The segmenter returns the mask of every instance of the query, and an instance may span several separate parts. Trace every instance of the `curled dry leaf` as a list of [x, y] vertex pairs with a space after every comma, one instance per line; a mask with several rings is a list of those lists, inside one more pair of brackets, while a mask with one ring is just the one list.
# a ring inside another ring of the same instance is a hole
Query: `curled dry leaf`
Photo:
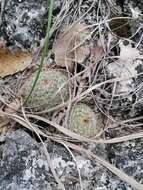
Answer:
[[74, 62], [76, 62], [80, 63], [84, 61], [86, 57], [90, 54], [90, 50], [88, 46], [85, 43], [85, 39], [87, 35], [89, 32], [84, 24], [77, 23], [70, 29], [67, 32], [61, 33], [56, 41], [53, 46], [53, 51], [55, 54], [55, 58], [56, 64], [63, 67], [67, 67], [70, 71], [72, 71], [74, 66]]
[[32, 55], [29, 53], [23, 52], [20, 50], [18, 50], [14, 52], [12, 52], [4, 48], [0, 48], [0, 77], [3, 77], [17, 73], [17, 72], [22, 71], [30, 65], [32, 61]]

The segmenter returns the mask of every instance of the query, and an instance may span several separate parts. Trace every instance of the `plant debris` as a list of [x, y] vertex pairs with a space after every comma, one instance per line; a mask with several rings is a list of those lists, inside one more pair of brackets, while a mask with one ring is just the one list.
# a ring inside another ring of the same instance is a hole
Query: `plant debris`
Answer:
[[0, 77], [2, 77], [2, 78], [9, 75], [12, 75], [20, 71], [22, 71], [27, 68], [31, 64], [32, 60], [32, 54], [25, 52], [20, 51], [22, 50], [17, 50], [14, 52], [13, 52], [9, 50], [4, 48], [0, 48]]
[[90, 53], [90, 49], [88, 45], [86, 45], [85, 40], [85, 39], [89, 33], [89, 32], [84, 24], [77, 23], [67, 31], [63, 33], [61, 33], [53, 46], [53, 51], [55, 54], [55, 60], [56, 64], [62, 67], [67, 67], [69, 71], [73, 71], [74, 63], [75, 62], [82, 63]]

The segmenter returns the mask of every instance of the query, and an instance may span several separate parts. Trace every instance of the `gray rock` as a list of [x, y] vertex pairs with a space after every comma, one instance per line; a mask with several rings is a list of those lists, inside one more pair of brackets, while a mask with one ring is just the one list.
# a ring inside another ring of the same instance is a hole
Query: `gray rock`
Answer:
[[130, 32], [132, 37], [131, 39], [135, 42], [137, 43], [140, 42], [140, 44], [143, 44], [143, 39], [141, 39], [141, 38], [143, 31], [143, 16], [142, 18], [143, 10], [143, 1], [137, 0], [116, 0], [117, 4], [120, 5], [122, 11], [124, 16], [129, 16], [134, 18], [135, 20], [132, 22], [131, 20], [130, 27]]
[[[83, 189], [85, 190], [89, 189], [90, 190], [106, 189], [106, 178], [107, 174], [105, 168], [104, 168], [98, 164], [93, 162], [87, 158], [83, 155], [80, 155], [72, 151], [73, 156], [74, 154], [74, 158], [76, 161], [76, 163], [74, 162], [72, 157], [70, 153], [62, 146], [58, 144], [53, 145], [52, 143], [49, 147], [49, 142], [47, 142], [48, 146], [47, 145], [48, 151], [49, 152], [53, 152], [52, 157], [52, 161], [54, 166], [57, 173], [65, 184], [65, 189], [68, 190], [81, 190], [77, 168], [79, 169], [83, 186]], [[91, 145], [93, 146], [87, 147], [91, 150], [101, 156], [106, 157], [106, 153], [105, 146], [100, 146], [99, 144], [97, 148], [96, 145]]]
[[[29, 134], [21, 130], [17, 130], [7, 135], [0, 144], [0, 190], [48, 190], [58, 190], [58, 186], [53, 177], [46, 159], [42, 151], [42, 147], [41, 143], [36, 142]], [[76, 164], [73, 159], [73, 158], [66, 148], [56, 143], [46, 140], [45, 144], [50, 155], [52, 163], [57, 174], [65, 186], [65, 190], [80, 190], [80, 186], [79, 177], [77, 169], [77, 166], [80, 172], [82, 184], [84, 190], [116, 190], [114, 189], [123, 190], [135, 190], [127, 184], [112, 174], [100, 165], [95, 162], [90, 160], [84, 155], [80, 155], [72, 150]], [[121, 143], [113, 146], [108, 147], [108, 155], [104, 146], [89, 145], [91, 146], [87, 147], [94, 152], [107, 159], [109, 158], [110, 162], [119, 168], [124, 170], [128, 175], [134, 176], [136, 180], [142, 183], [143, 168], [142, 161], [143, 157], [143, 153], [142, 148], [143, 142], [142, 140], [138, 140], [125, 143]]]
[[[42, 151], [42, 144], [38, 143], [31, 137], [25, 132], [21, 130], [18, 130], [13, 132], [6, 137], [4, 142], [0, 146], [0, 190], [35, 190], [57, 190], [58, 188], [56, 183], [51, 173], [50, 172], [49, 167], [45, 158]], [[76, 159], [76, 163], [74, 162], [72, 157], [68, 151], [62, 146], [58, 144], [54, 144], [50, 141], [48, 140], [44, 142], [51, 156], [53, 165], [58, 175], [64, 184], [66, 189], [67, 190], [76, 190], [80, 189], [79, 178], [77, 170], [77, 165], [81, 174], [84, 190], [88, 189], [93, 190], [96, 186], [98, 190], [98, 188], [103, 186], [105, 190], [106, 186], [104, 187], [104, 180], [106, 174], [101, 166], [97, 164], [92, 162], [87, 158], [76, 153], [73, 153]], [[92, 145], [92, 149], [96, 150], [95, 149]]]
[[[7, 45], [17, 47], [23, 48], [30, 49], [37, 43], [38, 43], [41, 38], [45, 37], [46, 30], [47, 24], [47, 0], [24, 0], [26, 1], [20, 0], [7, 0], [6, 2], [2, 20], [2, 27], [1, 36], [7, 41]], [[62, 4], [62, 0], [56, 0], [54, 4], [54, 13], [56, 14], [60, 8]]]
[[124, 45], [122, 41], [120, 41], [120, 49], [119, 58], [114, 61], [110, 62], [109, 64], [105, 63], [106, 73], [107, 71], [107, 77], [108, 79], [112, 78], [120, 78], [121, 80], [117, 82], [115, 87], [115, 83], [111, 84], [107, 91], [110, 93], [109, 101], [110, 101], [112, 97], [112, 104], [110, 110], [110, 112], [113, 116], [118, 117], [123, 120], [129, 118], [137, 116], [141, 114], [143, 109], [143, 100], [142, 96], [143, 90], [142, 84], [143, 80], [143, 60], [135, 57], [142, 57], [142, 54], [139, 54], [140, 50], [135, 48], [128, 44], [129, 45]]
[[[138, 182], [143, 184], [143, 178], [142, 180], [143, 172], [143, 148], [142, 150], [143, 144], [143, 138], [141, 139], [139, 139], [125, 142], [112, 145], [111, 144], [108, 148], [109, 158], [110, 162], [118, 168], [120, 169], [130, 176], [133, 176]], [[130, 186], [122, 182], [119, 182], [117, 179], [116, 184], [116, 185], [119, 184], [120, 188], [118, 189], [130, 189], [134, 190]], [[115, 179], [114, 177], [112, 180]]]
[[116, 0], [118, 4], [119, 3], [123, 8], [123, 11], [129, 13], [127, 14], [131, 13], [131, 8], [132, 8], [137, 11], [137, 10], [140, 11], [141, 14], [143, 10], [143, 2], [139, 0]]
[[0, 180], [0, 190], [32, 190], [36, 190], [40, 189], [44, 190], [51, 189], [51, 185], [48, 181], [49, 177], [49, 167], [45, 158], [37, 142], [30, 137], [27, 133], [21, 130], [19, 130], [12, 133], [6, 137], [5, 141], [0, 147]]

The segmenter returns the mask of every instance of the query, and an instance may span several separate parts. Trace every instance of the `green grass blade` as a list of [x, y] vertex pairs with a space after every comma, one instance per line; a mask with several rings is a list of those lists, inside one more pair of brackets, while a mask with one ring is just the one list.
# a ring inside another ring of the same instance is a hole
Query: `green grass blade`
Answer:
[[40, 64], [39, 67], [35, 80], [31, 89], [24, 103], [25, 104], [28, 100], [32, 94], [32, 93], [34, 90], [38, 80], [41, 72], [42, 70], [43, 65], [45, 56], [47, 55], [49, 46], [50, 32], [50, 31], [52, 20], [53, 4], [53, 0], [49, 0], [48, 17], [48, 22], [46, 34], [44, 46], [44, 50], [43, 48]]

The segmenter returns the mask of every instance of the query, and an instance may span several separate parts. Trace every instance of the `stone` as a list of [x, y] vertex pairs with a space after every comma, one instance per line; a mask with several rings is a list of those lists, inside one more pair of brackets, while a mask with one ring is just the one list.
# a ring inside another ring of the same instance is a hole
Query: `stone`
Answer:
[[0, 190], [19, 190], [17, 189], [24, 190], [35, 190], [40, 189], [44, 190], [49, 189], [53, 190], [52, 189], [48, 181], [49, 177], [49, 166], [44, 155], [41, 150], [39, 144], [31, 137], [25, 132], [21, 130], [17, 130], [7, 136], [4, 143], [0, 145], [0, 178]]
[[122, 12], [124, 15], [124, 16], [128, 15], [130, 17], [134, 18], [135, 20], [130, 21], [130, 31], [132, 38], [131, 38], [134, 42], [138, 43], [140, 40], [140, 44], [142, 44], [143, 43], [143, 39], [141, 39], [142, 34], [143, 30], [143, 16], [142, 18], [143, 10], [143, 1], [137, 0], [116, 0], [117, 4], [120, 5]]
[[[58, 190], [58, 186], [53, 177], [50, 171], [49, 166], [46, 159], [42, 148], [42, 144], [37, 142], [28, 133], [24, 131], [19, 129], [20, 130], [14, 131], [6, 136], [4, 141], [0, 145], [0, 185], [0, 190], [33, 190], [39, 190], [37, 189], [46, 190]], [[64, 184], [66, 190], [76, 190], [80, 189], [78, 172], [77, 171], [77, 166], [79, 168], [83, 182], [83, 186], [84, 190], [88, 187], [88, 188], [93, 189], [101, 185], [102, 187], [102, 179], [104, 175], [104, 171], [102, 167], [95, 163], [94, 163], [85, 157], [76, 153], [73, 153], [75, 157], [77, 164], [73, 161], [71, 154], [68, 152], [66, 148], [58, 144], [53, 143], [49, 140], [47, 140], [44, 142], [51, 157], [52, 163], [57, 174], [60, 178]]]
[[[37, 189], [46, 190], [59, 190], [58, 186], [53, 177], [50, 171], [49, 165], [47, 161], [44, 153], [42, 144], [38, 142], [24, 130], [19, 129], [15, 131], [7, 133], [7, 134], [0, 143], [0, 184], [0, 190], [39, 190]], [[64, 185], [66, 190], [80, 190], [79, 173], [78, 175], [77, 166], [80, 172], [83, 188], [83, 190], [102, 190], [112, 190], [116, 189], [123, 190], [135, 190], [126, 183], [122, 181], [117, 177], [110, 172], [108, 170], [92, 160], [89, 159], [83, 154], [76, 153], [75, 151], [71, 150], [73, 155], [63, 146], [57, 143], [52, 142], [51, 140], [47, 139], [44, 143], [51, 158], [51, 161], [58, 176]], [[142, 148], [143, 142], [141, 138], [137, 140], [133, 140], [129, 142], [120, 143], [106, 147], [107, 146], [93, 144], [88, 147], [91, 151], [110, 162], [131, 176], [134, 176], [138, 182], [142, 183], [142, 177], [143, 173], [142, 162], [143, 157]], [[74, 160], [72, 159], [74, 154]]]
[[121, 40], [120, 42], [120, 52], [119, 59], [116, 60], [110, 63], [105, 66], [108, 78], [108, 79], [113, 78], [120, 78], [121, 80], [116, 83], [116, 87], [115, 88], [115, 83], [111, 84], [109, 89], [108, 90], [109, 93], [113, 92], [113, 88], [114, 90], [114, 94], [116, 94], [117, 95], [113, 97], [112, 106], [110, 110], [110, 112], [113, 116], [118, 117], [121, 119], [125, 119], [137, 116], [141, 114], [143, 109], [143, 104], [142, 95], [143, 89], [141, 85], [143, 81], [143, 73], [142, 75], [143, 67], [143, 63], [142, 58], [142, 54], [139, 54], [140, 50], [135, 48], [130, 44], [126, 45], [125, 46]]
[[[79, 169], [83, 186], [83, 189], [86, 190], [88, 189], [93, 190], [102, 188], [106, 190], [107, 190], [106, 185], [106, 178], [108, 174], [107, 175], [106, 171], [107, 170], [97, 163], [92, 161], [85, 156], [87, 155], [76, 153], [75, 151], [71, 150], [71, 151], [74, 156], [74, 157], [74, 161], [72, 156], [67, 149], [59, 144], [55, 143], [49, 144], [49, 141], [46, 141], [48, 152], [51, 153], [53, 152], [51, 159], [57, 173], [60, 177], [60, 179], [64, 182], [65, 188], [67, 190], [81, 190], [79, 176], [77, 168]], [[102, 156], [102, 157], [106, 158], [107, 153], [105, 149], [105, 146], [101, 145], [100, 144], [97, 149], [96, 145], [95, 145], [91, 144], [93, 145], [87, 148], [89, 148], [98, 155]]]
[[[47, 14], [47, 6], [48, 8], [47, 0], [24, 0], [26, 1], [20, 0], [7, 0], [9, 1], [5, 1], [5, 5], [3, 13], [1, 30], [0, 35], [1, 36], [6, 40], [7, 44], [7, 46], [12, 46], [22, 48], [26, 48], [24, 49], [31, 50], [38, 42], [38, 45], [41, 39], [45, 37], [46, 32], [48, 15]], [[54, 12], [55, 16], [59, 11], [61, 6], [62, 6], [62, 2], [61, 0], [57, 0], [55, 1], [54, 2]]]
[[[108, 146], [108, 153], [110, 162], [118, 168], [120, 169], [130, 176], [131, 176], [140, 183], [143, 183], [142, 179], [143, 173], [143, 166], [142, 162], [143, 158], [143, 152], [142, 148], [143, 144], [143, 138], [141, 138], [139, 139], [133, 140], [121, 143], [119, 143], [111, 145]], [[116, 186], [117, 184], [119, 185], [117, 189], [124, 189], [135, 190], [129, 186], [129, 185], [122, 182], [117, 182], [116, 180]], [[112, 178], [111, 180], [113, 180]]]

